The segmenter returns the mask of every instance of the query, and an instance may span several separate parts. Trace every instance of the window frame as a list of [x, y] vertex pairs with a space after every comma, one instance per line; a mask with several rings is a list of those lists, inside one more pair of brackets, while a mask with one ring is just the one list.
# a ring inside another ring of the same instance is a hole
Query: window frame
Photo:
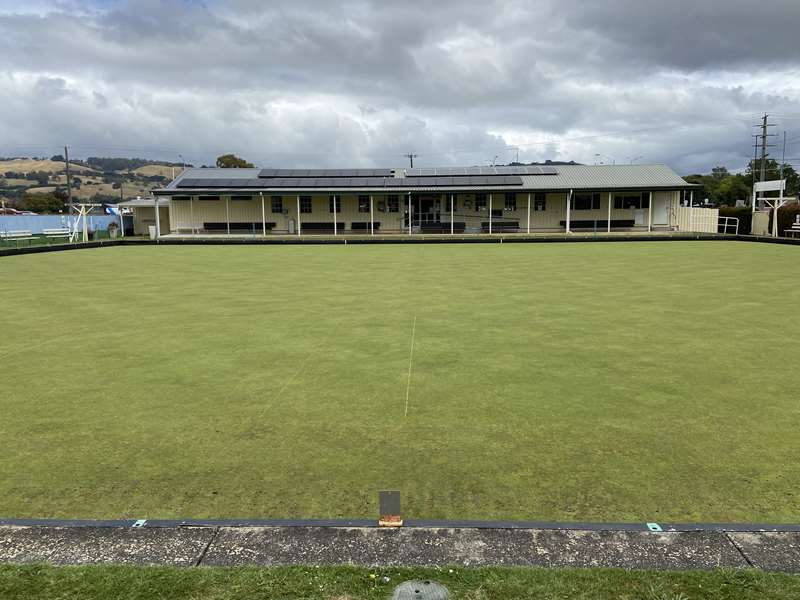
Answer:
[[370, 213], [370, 195], [358, 195], [358, 213]]
[[505, 211], [516, 212], [518, 208], [517, 205], [517, 192], [506, 192], [504, 195], [504, 202], [505, 200], [504, 209]]
[[[271, 214], [283, 214], [283, 197], [279, 195], [274, 195], [270, 197], [271, 209]], [[276, 202], [278, 206], [278, 210], [276, 210]]]
[[474, 206], [475, 212], [479, 212], [484, 211], [488, 209], [488, 199], [487, 194], [483, 193], [476, 193], [474, 201], [475, 205]]
[[392, 213], [400, 213], [400, 206], [399, 195], [387, 195], [386, 200], [387, 208], [387, 212]]
[[313, 214], [313, 200], [312, 196], [299, 196], [300, 210], [300, 214]]
[[334, 214], [334, 206], [335, 206], [337, 214], [341, 214], [342, 210], [342, 199], [340, 195], [329, 195], [329, 214]]
[[[599, 210], [601, 201], [601, 192], [577, 192], [579, 193], [574, 193], [571, 199], [571, 210], [582, 211]], [[581, 205], [577, 202], [581, 200]]]

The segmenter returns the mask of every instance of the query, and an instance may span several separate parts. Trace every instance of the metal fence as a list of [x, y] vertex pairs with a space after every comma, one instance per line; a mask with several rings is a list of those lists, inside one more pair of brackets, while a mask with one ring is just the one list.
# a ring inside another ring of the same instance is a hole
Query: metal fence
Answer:
[[[44, 229], [72, 228], [77, 217], [73, 215], [0, 215], [0, 231], [29, 231], [34, 235], [41, 234]], [[88, 227], [90, 231], [106, 231], [110, 223], [114, 222], [119, 224], [119, 217], [114, 215], [89, 215], [88, 220]]]

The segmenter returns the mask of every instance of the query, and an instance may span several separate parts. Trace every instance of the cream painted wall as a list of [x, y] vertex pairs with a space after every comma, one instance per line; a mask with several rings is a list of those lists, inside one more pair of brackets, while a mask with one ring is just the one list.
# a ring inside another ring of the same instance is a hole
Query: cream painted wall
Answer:
[[[193, 228], [202, 231], [206, 222], [244, 222], [256, 224], [256, 233], [261, 233], [262, 205], [259, 195], [249, 200], [230, 200], [223, 196], [218, 200], [171, 200], [169, 215], [169, 227], [171, 231], [190, 232]], [[530, 194], [531, 202], [530, 223], [531, 231], [564, 230], [560, 222], [566, 220], [566, 193], [546, 193], [546, 211], [535, 211], [535, 193]], [[405, 231], [404, 218], [407, 207], [407, 195], [399, 194], [399, 212], [389, 213], [385, 194], [373, 194], [374, 221], [381, 224], [377, 232], [396, 232]], [[265, 221], [274, 224], [273, 233], [288, 233], [290, 220], [296, 227], [297, 215], [297, 195], [283, 195], [283, 213], [272, 213], [271, 196], [264, 195]], [[468, 230], [476, 230], [489, 220], [489, 196], [487, 192], [487, 210], [475, 211], [474, 193], [458, 195], [454, 217], [455, 222], [465, 222]], [[358, 211], [358, 195], [342, 194], [340, 198], [341, 212], [337, 214], [337, 222], [343, 222], [349, 231], [353, 222], [369, 222], [371, 213]], [[329, 195], [312, 195], [312, 213], [300, 213], [300, 222], [333, 222], [333, 216], [329, 209]], [[519, 222], [520, 230], [524, 232], [527, 226], [528, 192], [516, 193], [517, 210], [503, 210], [503, 217], [494, 217], [493, 221], [510, 220]], [[609, 193], [602, 192], [600, 210], [571, 210], [571, 220], [607, 220]], [[679, 192], [653, 192], [652, 199], [666, 198], [669, 206], [669, 225], [675, 227]], [[636, 211], [632, 209], [614, 209], [612, 192], [610, 200], [612, 204], [611, 220], [634, 220]], [[450, 221], [449, 195], [441, 194], [440, 206], [441, 220], [446, 223]], [[491, 196], [493, 209], [505, 209], [505, 193], [493, 192]], [[644, 209], [644, 226], [647, 226], [648, 210]], [[413, 212], [417, 213], [417, 202], [412, 200]], [[162, 233], [167, 230], [162, 222]]]

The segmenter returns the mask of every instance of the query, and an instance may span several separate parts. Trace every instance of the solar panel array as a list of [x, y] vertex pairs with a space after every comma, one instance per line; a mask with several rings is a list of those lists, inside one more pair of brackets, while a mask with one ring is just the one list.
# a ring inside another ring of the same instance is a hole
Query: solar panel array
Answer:
[[487, 166], [465, 167], [447, 167], [406, 169], [405, 173], [409, 177], [469, 176], [510, 175], [554, 175], [558, 174], [557, 168], [550, 166], [534, 166], [505, 166], [491, 167]]
[[522, 186], [522, 179], [516, 175], [490, 175], [478, 176], [471, 176], [439, 177], [357, 177], [343, 178], [321, 177], [284, 177], [251, 179], [237, 178], [233, 179], [213, 178], [189, 178], [180, 180], [177, 184], [177, 188], [199, 188], [203, 189], [222, 188], [233, 188], [237, 189], [254, 188], [402, 188], [429, 187], [492, 186]]
[[303, 178], [307, 177], [334, 178], [373, 177], [393, 177], [393, 169], [279, 169], [271, 168], [269, 169], [262, 169], [259, 173], [258, 178]]

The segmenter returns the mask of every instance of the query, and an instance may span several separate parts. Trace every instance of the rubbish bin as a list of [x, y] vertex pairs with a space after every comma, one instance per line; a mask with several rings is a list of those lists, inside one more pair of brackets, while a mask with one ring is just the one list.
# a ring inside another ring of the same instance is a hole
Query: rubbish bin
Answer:
[[156, 239], [156, 227], [154, 226], [148, 226], [149, 237], [152, 241]]

